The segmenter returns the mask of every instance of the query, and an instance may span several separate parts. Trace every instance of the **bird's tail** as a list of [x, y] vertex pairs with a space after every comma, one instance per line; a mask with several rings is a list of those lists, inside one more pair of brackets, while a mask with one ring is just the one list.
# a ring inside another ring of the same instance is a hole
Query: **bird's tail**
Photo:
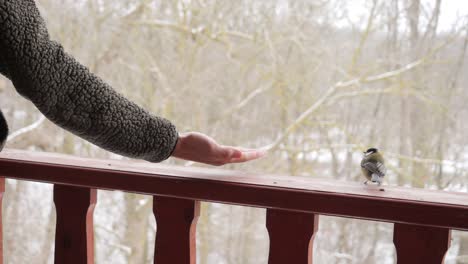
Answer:
[[3, 114], [0, 109], [0, 151], [2, 150], [6, 142], [8, 134], [8, 126], [5, 118], [4, 118]]

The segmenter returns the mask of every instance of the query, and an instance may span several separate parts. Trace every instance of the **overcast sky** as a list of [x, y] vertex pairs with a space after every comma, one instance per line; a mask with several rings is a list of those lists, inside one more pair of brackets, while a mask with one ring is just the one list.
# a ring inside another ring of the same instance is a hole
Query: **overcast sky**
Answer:
[[[442, 0], [441, 11], [439, 22], [439, 31], [444, 31], [452, 29], [453, 24], [461, 17], [465, 17], [465, 19], [468, 19], [468, 0]], [[349, 13], [351, 20], [356, 22], [364, 17], [366, 20], [369, 14], [369, 1], [365, 0], [353, 0], [348, 2], [348, 7]], [[434, 6], [435, 0], [422, 0], [422, 2], [426, 7], [428, 3], [432, 6]], [[346, 24], [346, 22], [343, 24], [342, 25]]]
[[440, 27], [441, 30], [445, 30], [450, 29], [452, 24], [455, 22], [457, 17], [465, 17], [465, 20], [468, 15], [468, 0], [443, 0], [441, 8]]

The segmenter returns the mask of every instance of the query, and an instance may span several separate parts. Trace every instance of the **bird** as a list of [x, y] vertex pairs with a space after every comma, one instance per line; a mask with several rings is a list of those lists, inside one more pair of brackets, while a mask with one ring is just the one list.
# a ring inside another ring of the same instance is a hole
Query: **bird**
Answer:
[[380, 186], [386, 173], [386, 169], [383, 156], [380, 154], [377, 148], [368, 148], [364, 153], [361, 163], [361, 171], [367, 180], [363, 183], [366, 184], [370, 181], [376, 183]]

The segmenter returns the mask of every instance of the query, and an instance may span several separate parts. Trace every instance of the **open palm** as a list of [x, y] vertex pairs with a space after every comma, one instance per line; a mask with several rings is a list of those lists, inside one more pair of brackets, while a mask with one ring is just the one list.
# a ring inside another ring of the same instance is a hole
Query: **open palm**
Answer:
[[201, 133], [195, 132], [190, 132], [188, 133], [180, 134], [178, 141], [172, 156], [178, 158], [212, 165], [219, 166], [230, 163], [240, 163], [256, 159], [263, 156], [267, 153], [263, 150], [251, 149], [246, 149], [238, 147], [220, 145], [213, 139], [210, 137]]

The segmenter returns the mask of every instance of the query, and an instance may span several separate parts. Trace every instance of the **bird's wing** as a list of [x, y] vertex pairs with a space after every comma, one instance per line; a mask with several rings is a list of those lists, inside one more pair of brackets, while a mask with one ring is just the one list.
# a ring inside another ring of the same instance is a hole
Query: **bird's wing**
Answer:
[[374, 162], [366, 162], [360, 165], [362, 167], [368, 170], [374, 174], [378, 175], [380, 177], [384, 177], [386, 173], [386, 168], [384, 164], [380, 162], [372, 163]]

